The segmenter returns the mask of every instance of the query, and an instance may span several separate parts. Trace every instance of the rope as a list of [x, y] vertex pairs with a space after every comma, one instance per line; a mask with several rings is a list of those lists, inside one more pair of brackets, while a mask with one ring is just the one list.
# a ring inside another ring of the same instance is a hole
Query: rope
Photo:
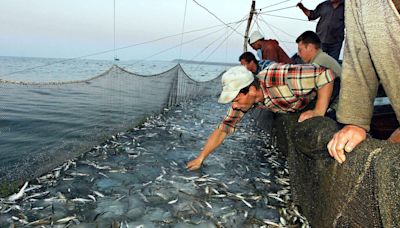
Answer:
[[276, 15], [268, 14], [263, 14], [263, 15], [275, 17], [288, 19], [301, 21], [310, 22], [316, 23], [316, 21], [311, 21], [304, 19], [289, 17]]
[[281, 4], [285, 2], [292, 1], [290, 0], [285, 0], [283, 1], [275, 4], [269, 5], [259, 9], [260, 12], [261, 10], [267, 8]]
[[[61, 63], [63, 63], [79, 59], [95, 56], [112, 52], [116, 50], [121, 50], [138, 46], [146, 44], [152, 43], [169, 38], [175, 37], [181, 35], [181, 33], [177, 33], [179, 34], [175, 34], [166, 36], [152, 40], [143, 42], [114, 49], [111, 49], [103, 51], [85, 55], [80, 56], [72, 58], [56, 61], [50, 63], [24, 69], [4, 74], [1, 76], [7, 76], [23, 72], [32, 70], [49, 66]], [[223, 25], [215, 25], [217, 26], [213, 26], [200, 29], [192, 30], [185, 33], [186, 34], [202, 31], [207, 30], [218, 27], [220, 27]], [[232, 22], [229, 24], [237, 23], [239, 22]]]
[[[165, 49], [152, 55], [145, 58], [141, 60], [137, 61], [132, 64], [126, 65], [128, 66], [132, 66], [142, 62], [146, 60], [150, 59], [150, 58], [163, 53], [170, 50], [180, 46], [182, 45], [182, 46], [184, 45], [200, 39], [212, 34], [214, 34], [216, 32], [221, 31], [219, 30], [217, 31], [213, 31], [204, 35], [191, 40], [186, 41], [181, 44], [175, 45], [171, 47]], [[223, 27], [222, 29], [224, 29]]]
[[204, 9], [218, 20], [225, 25], [230, 28], [235, 32], [241, 36], [245, 36], [244, 35], [240, 33], [235, 29], [229, 25], [227, 24], [217, 16], [205, 7], [200, 4], [195, 0], [193, 0], [194, 2], [202, 8]]
[[262, 13], [259, 14], [261, 14], [273, 12], [282, 10], [297, 7], [295, 6], [288, 6], [290, 7], [286, 7], [272, 10], [266, 11]]
[[114, 60], [115, 60], [117, 59], [116, 54], [116, 49], [115, 51], [116, 47], [116, 37], [115, 22], [115, 11], [116, 13], [115, 6], [115, 0], [113, 1], [114, 5], [113, 3], [114, 9], [113, 20], [114, 26], [113, 24], [114, 38]]
[[[233, 34], [234, 30], [226, 37], [226, 38], [222, 40], [220, 44], [207, 56], [202, 62], [198, 64], [198, 67], [194, 70], [197, 71], [199, 69], [200, 65], [204, 63], [204, 62], [208, 60], [209, 57], [213, 54], [214, 54], [215, 51], [219, 49], [226, 40]], [[239, 26], [240, 28], [240, 26], [245, 20], [242, 21], [242, 22], [237, 25], [236, 30]]]
[[[291, 37], [296, 39], [298, 37], [293, 35], [292, 35], [281, 29], [271, 24], [268, 24], [268, 26], [270, 26], [283, 33]], [[261, 17], [260, 17], [261, 18], [260, 20], [267, 24], [265, 20]]]
[[[198, 53], [191, 58], [190, 60], [193, 60], [201, 54], [213, 44], [224, 36], [225, 36], [225, 34], [223, 34], [223, 35], [219, 37], [210, 43]], [[247, 21], [247, 14], [241, 21], [241, 22], [236, 23], [239, 25], [245, 21], [246, 19]], [[228, 35], [226, 35], [227, 37], [226, 39], [230, 36]], [[202, 63], [204, 62], [203, 60]]]
[[[272, 28], [272, 26], [266, 22], [263, 18], [260, 17], [260, 21], [265, 23], [267, 26], [277, 38], [279, 41], [280, 39], [279, 37]], [[284, 47], [287, 49], [285, 50], [289, 50], [289, 49], [284, 43]]]
[[185, 23], [186, 19], [187, 5], [187, 0], [185, 2], [184, 19], [183, 17], [182, 29], [181, 42], [180, 40], [181, 44], [179, 54], [178, 62], [179, 60], [179, 63], [181, 58], [182, 52], [182, 46], [184, 34]]

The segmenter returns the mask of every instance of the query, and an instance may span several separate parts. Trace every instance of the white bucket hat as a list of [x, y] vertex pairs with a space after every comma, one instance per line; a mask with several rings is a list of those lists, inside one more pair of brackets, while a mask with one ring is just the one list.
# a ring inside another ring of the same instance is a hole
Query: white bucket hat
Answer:
[[264, 39], [264, 38], [260, 32], [258, 31], [254, 31], [250, 36], [248, 41], [250, 45], [251, 44], [252, 44], [259, 40]]
[[221, 82], [223, 87], [221, 94], [218, 100], [219, 103], [228, 103], [230, 102], [239, 94], [240, 90], [248, 86], [253, 82], [254, 78], [253, 74], [245, 67], [243, 66], [236, 66], [229, 69], [222, 76]]

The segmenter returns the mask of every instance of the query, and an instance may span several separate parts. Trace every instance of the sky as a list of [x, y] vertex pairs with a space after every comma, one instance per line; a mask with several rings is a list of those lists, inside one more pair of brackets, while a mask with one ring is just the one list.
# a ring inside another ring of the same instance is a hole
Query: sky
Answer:
[[[2, 0], [0, 10], [0, 56], [14, 56], [60, 58], [83, 58], [112, 60], [115, 56], [121, 60], [169, 60], [181, 58], [198, 61], [237, 62], [237, 58], [243, 51], [244, 34], [247, 22], [243, 20], [247, 18], [250, 10], [251, 0], [115, 0], [115, 15], [114, 11], [114, 0]], [[306, 30], [311, 30], [315, 31], [316, 23], [307, 21], [305, 16], [299, 8], [295, 7], [299, 0], [256, 0], [256, 8], [259, 13], [251, 30], [260, 30], [266, 39], [277, 39], [284, 50], [291, 56], [296, 52], [297, 48], [295, 41], [296, 37]], [[301, 1], [307, 8], [312, 9], [322, 1], [308, 0]], [[116, 49], [114, 54], [114, 40]]]

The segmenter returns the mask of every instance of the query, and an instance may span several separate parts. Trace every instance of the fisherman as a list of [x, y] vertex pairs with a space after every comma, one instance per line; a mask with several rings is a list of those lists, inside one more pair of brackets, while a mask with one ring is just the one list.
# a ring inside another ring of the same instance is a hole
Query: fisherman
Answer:
[[335, 73], [336, 77], [334, 83], [334, 87], [331, 99], [331, 104], [328, 112], [330, 117], [336, 120], [335, 111], [337, 108], [338, 97], [340, 88], [340, 78], [342, 70], [340, 65], [334, 58], [330, 56], [326, 53], [321, 50], [321, 42], [318, 36], [315, 32], [311, 31], [306, 31], [300, 35], [296, 40], [298, 47], [298, 55], [300, 56], [304, 63], [311, 64], [315, 64], [331, 69]]
[[264, 38], [259, 31], [254, 31], [251, 35], [248, 40], [249, 45], [255, 50], [257, 51], [257, 54], [260, 60], [268, 60], [280, 63], [292, 63], [292, 61], [282, 48], [279, 45], [278, 41], [271, 39], [265, 40]]
[[[400, 16], [399, 12], [400, 8], [400, 0], [394, 0], [390, 1], [384, 0], [355, 0], [346, 2], [346, 24], [347, 32], [344, 53], [344, 57], [341, 90], [337, 115], [339, 123], [347, 124], [342, 129], [335, 134], [327, 146], [331, 156], [341, 164], [346, 160], [345, 151], [350, 152], [359, 144], [366, 139], [366, 135], [370, 128], [370, 124], [373, 112], [374, 101], [379, 83], [381, 83], [386, 93], [397, 116], [398, 122], [400, 122], [400, 79], [399, 75], [400, 69]], [[400, 143], [400, 127], [392, 133], [388, 140], [393, 143]]]
[[239, 60], [240, 64], [244, 66], [250, 71], [254, 74], [257, 75], [260, 71], [264, 69], [272, 63], [273, 63], [273, 61], [267, 60], [262, 60], [258, 61], [252, 52], [245, 52], [239, 56]]
[[[303, 111], [300, 116], [298, 121], [301, 122], [307, 119], [317, 116], [324, 116], [327, 109], [332, 91], [335, 74], [329, 69], [313, 65], [299, 65], [272, 63], [254, 77], [253, 73], [248, 70], [243, 66], [237, 66], [230, 69], [222, 76], [222, 81], [223, 89], [218, 101], [220, 103], [227, 103], [232, 102], [226, 116], [216, 129], [210, 135], [204, 147], [197, 157], [186, 165], [189, 170], [195, 170], [200, 168], [205, 158], [222, 144], [227, 135], [233, 133], [236, 125], [251, 108], [255, 107], [262, 108], [266, 108], [274, 112], [286, 113]], [[315, 108], [311, 110], [304, 111], [306, 106], [317, 96]]]
[[303, 11], [303, 13], [307, 16], [309, 20], [315, 20], [319, 18], [319, 20], [316, 28], [316, 32], [321, 40], [322, 50], [332, 57], [338, 61], [344, 37], [344, 0], [326, 0], [318, 5], [314, 10], [310, 10], [305, 7], [301, 2], [296, 5]]

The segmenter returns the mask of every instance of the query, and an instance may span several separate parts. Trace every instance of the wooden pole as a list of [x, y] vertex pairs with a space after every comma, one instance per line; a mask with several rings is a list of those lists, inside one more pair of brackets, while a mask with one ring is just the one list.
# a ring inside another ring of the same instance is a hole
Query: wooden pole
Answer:
[[255, 4], [256, 0], [252, 0], [252, 3], [250, 12], [247, 24], [247, 27], [245, 32], [244, 41], [243, 52], [246, 52], [247, 50], [247, 46], [249, 35], [249, 31], [251, 24], [254, 12], [255, 12]]

